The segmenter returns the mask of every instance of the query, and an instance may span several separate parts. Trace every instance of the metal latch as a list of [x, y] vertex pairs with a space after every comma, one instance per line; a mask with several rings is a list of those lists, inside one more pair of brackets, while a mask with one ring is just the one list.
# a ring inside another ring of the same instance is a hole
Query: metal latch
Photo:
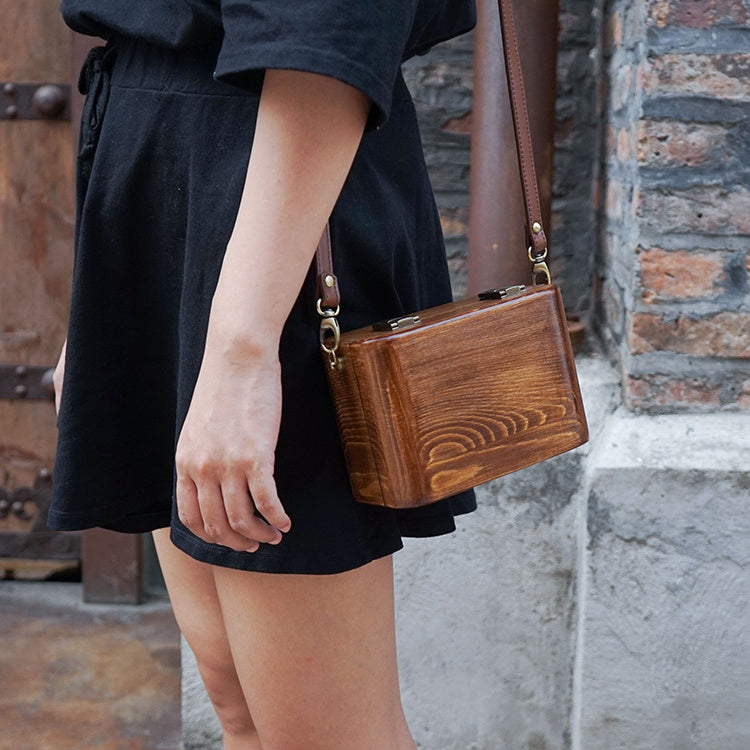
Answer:
[[507, 299], [518, 296], [526, 290], [526, 285], [517, 285], [499, 289], [492, 289], [481, 292], [477, 296], [481, 300], [488, 300]]
[[404, 329], [419, 324], [421, 320], [418, 314], [392, 318], [375, 323], [372, 327], [374, 331], [395, 331]]

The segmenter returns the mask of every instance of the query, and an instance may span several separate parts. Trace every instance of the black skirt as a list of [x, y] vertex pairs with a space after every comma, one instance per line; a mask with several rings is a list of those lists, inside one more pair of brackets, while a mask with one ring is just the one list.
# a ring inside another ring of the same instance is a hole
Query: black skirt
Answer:
[[[476, 508], [472, 491], [418, 510], [398, 511], [356, 503], [350, 490], [317, 341], [316, 294], [310, 275], [286, 323], [281, 342], [283, 413], [274, 471], [280, 497], [293, 525], [279, 546], [262, 545], [256, 553], [239, 552], [200, 540], [181, 524], [174, 509], [174, 452], [200, 367], [212, 297], [242, 192], [259, 100], [258, 93], [214, 80], [215, 49], [181, 51], [116, 37], [91, 53], [80, 77], [86, 99], [80, 142], [75, 260], [64, 386], [58, 421], [59, 436], [49, 526], [60, 530], [97, 526], [132, 533], [170, 526], [173, 543], [197, 560], [234, 568], [269, 572], [325, 574], [351, 569], [401, 548], [401, 536], [433, 536], [453, 531], [454, 516]], [[345, 330], [448, 301], [450, 288], [440, 224], [423, 158], [414, 108], [407, 87], [398, 75], [386, 123], [366, 133], [331, 218], [334, 261], [342, 292], [341, 323]]]

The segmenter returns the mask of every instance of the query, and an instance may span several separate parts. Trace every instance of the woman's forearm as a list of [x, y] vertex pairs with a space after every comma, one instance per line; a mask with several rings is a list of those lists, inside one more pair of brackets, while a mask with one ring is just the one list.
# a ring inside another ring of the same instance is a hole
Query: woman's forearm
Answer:
[[226, 354], [240, 359], [277, 345], [283, 325], [300, 290], [320, 236], [347, 175], [362, 136], [369, 108], [368, 98], [356, 89], [335, 79], [311, 73], [286, 70], [267, 70], [243, 194], [212, 304], [207, 345], [216, 346]]

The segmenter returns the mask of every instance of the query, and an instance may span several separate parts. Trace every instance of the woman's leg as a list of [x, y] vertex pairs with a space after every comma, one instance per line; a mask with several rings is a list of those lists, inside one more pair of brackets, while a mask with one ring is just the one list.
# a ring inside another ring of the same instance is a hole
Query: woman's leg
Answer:
[[194, 560], [174, 546], [169, 539], [169, 529], [160, 529], [153, 532], [154, 541], [176, 619], [181, 631], [195, 654], [199, 670], [222, 727], [224, 738], [224, 750], [262, 750], [237, 676], [227, 639], [211, 566]]
[[324, 576], [263, 574], [214, 567], [214, 575], [234, 662], [264, 750], [414, 750], [414, 744], [406, 724], [400, 700], [396, 662], [392, 562], [390, 556], [341, 574]]

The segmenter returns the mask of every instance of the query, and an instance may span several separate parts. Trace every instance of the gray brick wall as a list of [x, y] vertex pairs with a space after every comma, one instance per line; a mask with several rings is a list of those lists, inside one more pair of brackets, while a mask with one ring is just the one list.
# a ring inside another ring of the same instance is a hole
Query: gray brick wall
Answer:
[[404, 67], [404, 75], [415, 100], [427, 163], [441, 218], [455, 295], [459, 297], [465, 295], [468, 222], [471, 114], [473, 83], [473, 34], [469, 33], [440, 45], [427, 54], [408, 61]]
[[622, 365], [626, 403], [633, 409], [651, 412], [750, 408], [750, 296], [747, 289], [750, 260], [750, 151], [748, 145], [750, 102], [750, 4], [745, 0], [616, 0], [609, 4], [605, 47], [608, 90], [604, 160], [606, 183], [603, 223], [605, 229], [602, 258], [602, 332]]

